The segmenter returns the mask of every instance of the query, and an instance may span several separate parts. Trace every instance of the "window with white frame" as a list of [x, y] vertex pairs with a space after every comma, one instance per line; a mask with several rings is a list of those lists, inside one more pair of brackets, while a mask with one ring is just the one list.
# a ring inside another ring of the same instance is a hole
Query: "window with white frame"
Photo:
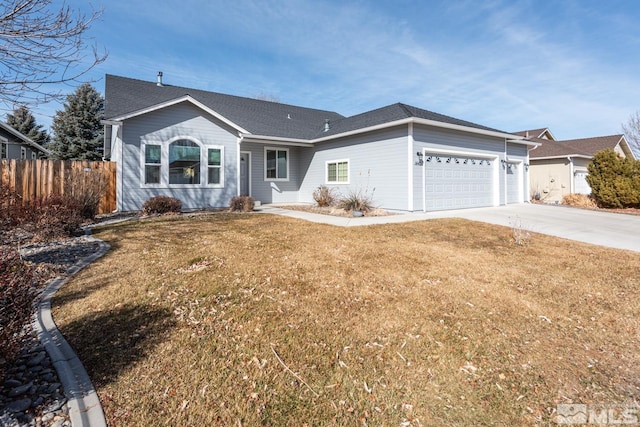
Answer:
[[154, 187], [163, 186], [170, 186], [183, 187], [187, 186], [214, 187], [224, 187], [224, 146], [206, 146], [188, 138], [180, 138], [162, 143], [143, 143], [141, 155], [142, 185]]
[[349, 184], [349, 160], [338, 160], [336, 161], [328, 161], [326, 164], [326, 183], [331, 184]]
[[36, 160], [37, 159], [37, 155], [36, 152], [32, 152], [31, 155], [32, 160]]
[[207, 168], [208, 184], [216, 185], [220, 185], [222, 182], [222, 148], [209, 148], [207, 151]]
[[288, 180], [289, 176], [288, 174], [289, 164], [289, 150], [285, 149], [265, 148], [265, 180]]
[[27, 152], [26, 147], [21, 147], [21, 154], [20, 156], [21, 160], [26, 160], [27, 156]]
[[200, 184], [201, 166], [201, 150], [198, 144], [190, 140], [182, 139], [173, 142], [169, 144], [169, 184]]
[[0, 159], [7, 159], [8, 157], [8, 144], [6, 143], [0, 143]]
[[145, 151], [144, 180], [145, 184], [160, 184], [161, 180], [161, 153], [162, 149], [161, 145], [157, 145], [147, 144], [145, 147]]

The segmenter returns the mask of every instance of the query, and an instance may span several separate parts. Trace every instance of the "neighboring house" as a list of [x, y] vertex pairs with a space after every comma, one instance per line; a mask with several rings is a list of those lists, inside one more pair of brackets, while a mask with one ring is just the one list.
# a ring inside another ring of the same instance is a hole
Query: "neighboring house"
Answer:
[[499, 205], [529, 201], [528, 148], [537, 144], [520, 136], [398, 103], [350, 117], [345, 117], [337, 113], [162, 84], [160, 72], [157, 83], [107, 75], [105, 95], [105, 157], [117, 163], [117, 204], [120, 211], [137, 211], [148, 198], [158, 195], [167, 195], [180, 199], [185, 209], [228, 207], [231, 197], [246, 194], [263, 203], [313, 202], [312, 193], [320, 184], [335, 188], [345, 196], [353, 191], [368, 191], [376, 205], [385, 209], [403, 211], [425, 211]]
[[516, 132], [514, 133], [541, 144], [529, 150], [530, 162], [530, 179], [531, 185], [530, 192], [533, 197], [548, 203], [560, 203], [563, 197], [568, 194], [590, 194], [591, 190], [586, 180], [588, 172], [587, 167], [594, 155], [599, 151], [606, 149], [612, 149], [622, 157], [635, 158], [630, 146], [623, 135], [617, 135], [558, 141], [554, 138], [548, 128]]
[[4, 122], [0, 122], [0, 159], [11, 159], [34, 160], [47, 157], [51, 154], [50, 150], [45, 148], [33, 141]]

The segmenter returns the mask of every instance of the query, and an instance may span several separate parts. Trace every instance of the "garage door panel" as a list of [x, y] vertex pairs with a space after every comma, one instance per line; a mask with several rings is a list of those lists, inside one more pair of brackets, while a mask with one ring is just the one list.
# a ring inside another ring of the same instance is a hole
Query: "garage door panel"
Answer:
[[484, 159], [471, 156], [446, 156], [440, 155], [438, 160], [438, 156], [426, 153], [425, 160], [425, 181], [424, 186], [425, 192], [426, 210], [444, 210], [488, 206], [492, 206], [494, 198], [493, 167], [492, 163]]

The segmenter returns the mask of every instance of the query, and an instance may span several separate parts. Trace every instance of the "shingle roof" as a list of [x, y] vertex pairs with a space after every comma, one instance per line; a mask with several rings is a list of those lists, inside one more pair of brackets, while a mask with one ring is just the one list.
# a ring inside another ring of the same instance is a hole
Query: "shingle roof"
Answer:
[[548, 132], [548, 128], [542, 128], [538, 129], [526, 130], [515, 132], [511, 132], [515, 135], [526, 137], [530, 139], [540, 139], [542, 135], [546, 132]]
[[416, 118], [429, 120], [490, 131], [507, 133], [500, 130], [473, 123], [401, 103], [397, 103], [384, 107], [341, 119], [330, 123], [330, 130], [323, 134], [327, 136], [392, 122], [409, 118]]
[[[254, 135], [301, 139], [315, 139], [392, 122], [413, 117], [489, 131], [508, 133], [502, 131], [407, 105], [398, 103], [349, 117], [345, 117], [335, 112], [314, 109], [182, 87], [167, 85], [159, 86], [154, 82], [134, 79], [111, 75], [106, 75], [105, 92], [105, 119], [114, 119], [157, 105], [171, 101], [188, 95]], [[330, 131], [324, 132], [325, 120], [329, 120]]]
[[105, 119], [111, 119], [170, 101], [188, 95], [220, 114], [232, 122], [254, 134], [290, 138], [310, 139], [322, 131], [325, 119], [334, 120], [344, 118], [340, 114], [333, 112], [301, 107], [261, 100], [241, 97], [194, 89], [168, 85], [159, 86], [154, 82], [150, 82], [111, 75], [107, 75], [105, 86]]
[[624, 136], [620, 134], [607, 136], [587, 138], [558, 141], [554, 141], [542, 139], [532, 138], [533, 141], [543, 143], [537, 148], [530, 151], [530, 159], [538, 158], [559, 157], [581, 155], [591, 157], [597, 152], [608, 148], [613, 150]]

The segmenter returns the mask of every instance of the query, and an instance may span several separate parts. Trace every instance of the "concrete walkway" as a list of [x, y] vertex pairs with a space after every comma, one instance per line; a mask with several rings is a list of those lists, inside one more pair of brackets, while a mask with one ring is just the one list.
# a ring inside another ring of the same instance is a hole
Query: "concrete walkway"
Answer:
[[461, 218], [510, 227], [517, 227], [534, 232], [597, 245], [640, 252], [640, 216], [574, 208], [563, 206], [532, 204], [520, 204], [495, 207], [421, 213], [402, 213], [387, 216], [350, 218], [281, 209], [275, 205], [264, 205], [258, 208], [261, 212], [282, 215], [314, 222], [346, 227], [396, 223], [443, 218]]

